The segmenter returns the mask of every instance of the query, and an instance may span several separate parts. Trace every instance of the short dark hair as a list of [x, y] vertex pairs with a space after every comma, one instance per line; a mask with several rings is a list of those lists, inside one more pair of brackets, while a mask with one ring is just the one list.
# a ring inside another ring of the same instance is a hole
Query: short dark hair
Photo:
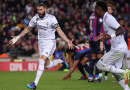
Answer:
[[42, 3], [39, 3], [38, 6], [40, 7], [41, 6], [46, 7], [46, 4]]
[[107, 4], [105, 2], [101, 1], [97, 1], [96, 3], [96, 7], [97, 6], [101, 7], [104, 12], [107, 12]]
[[107, 7], [111, 7], [113, 10], [113, 6], [111, 4], [107, 4]]
[[125, 21], [124, 18], [122, 18], [122, 17], [118, 19], [119, 23], [121, 20]]

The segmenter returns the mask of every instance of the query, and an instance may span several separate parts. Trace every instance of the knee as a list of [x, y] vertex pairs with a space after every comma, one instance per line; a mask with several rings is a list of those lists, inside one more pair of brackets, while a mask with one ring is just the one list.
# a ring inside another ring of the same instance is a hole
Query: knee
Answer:
[[96, 65], [96, 67], [100, 70], [102, 70], [103, 66], [102, 62], [100, 61], [98, 61]]
[[44, 65], [45, 64], [45, 60], [41, 59], [39, 59], [39, 63], [40, 65]]
[[48, 57], [43, 55], [39, 57], [41, 58], [39, 59], [46, 61]]

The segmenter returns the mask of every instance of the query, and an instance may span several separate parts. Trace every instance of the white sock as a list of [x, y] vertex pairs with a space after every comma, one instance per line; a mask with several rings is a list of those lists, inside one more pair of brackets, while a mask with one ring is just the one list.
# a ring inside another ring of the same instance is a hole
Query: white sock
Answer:
[[54, 66], [54, 61], [50, 61], [50, 63], [47, 67], [46, 65], [46, 69], [49, 69]]
[[37, 87], [37, 85], [41, 77], [44, 70], [44, 66], [45, 62], [43, 59], [39, 59], [39, 64], [36, 76], [35, 81], [34, 81]]
[[58, 64], [64, 62], [62, 60], [58, 59], [59, 60], [50, 61], [50, 63], [47, 67], [46, 65], [46, 68], [49, 69], [57, 65]]
[[126, 83], [125, 85], [125, 80], [120, 80], [119, 83], [120, 84], [123, 89], [124, 87], [124, 90], [129, 90], [129, 87]]
[[113, 73], [120, 73], [121, 74], [125, 72], [125, 70], [114, 67], [116, 66], [110, 65], [105, 66], [101, 64], [98, 64], [97, 67], [99, 70], [107, 71]]

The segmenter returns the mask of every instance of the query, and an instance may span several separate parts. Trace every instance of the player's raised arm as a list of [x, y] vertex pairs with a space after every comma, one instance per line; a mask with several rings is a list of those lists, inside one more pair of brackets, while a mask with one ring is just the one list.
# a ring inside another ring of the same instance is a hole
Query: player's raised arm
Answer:
[[26, 34], [31, 30], [32, 30], [32, 27], [28, 26], [19, 34], [19, 35], [15, 37], [16, 36], [12, 36], [13, 40], [12, 38], [9, 42], [10, 45], [11, 43], [11, 45], [16, 43], [17, 41], [18, 40], [23, 36]]
[[17, 41], [18, 40], [23, 36], [28, 33], [28, 32], [32, 30], [33, 26], [34, 28], [36, 24], [36, 20], [35, 15], [30, 21], [28, 26], [17, 36], [12, 36], [13, 40], [12, 38], [9, 42], [10, 45], [11, 43], [11, 45], [16, 43]]

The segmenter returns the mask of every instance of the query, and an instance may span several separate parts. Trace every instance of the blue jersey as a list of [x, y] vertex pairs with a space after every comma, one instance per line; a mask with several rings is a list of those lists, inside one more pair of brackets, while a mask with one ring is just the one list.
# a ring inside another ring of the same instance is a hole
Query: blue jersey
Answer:
[[95, 41], [93, 40], [97, 39], [95, 38], [101, 34], [98, 32], [100, 32], [102, 28], [101, 29], [102, 23], [102, 19], [97, 17], [96, 17], [94, 13], [92, 13], [89, 18], [89, 25], [91, 20], [92, 20], [92, 32], [91, 30], [89, 40], [91, 41]]

